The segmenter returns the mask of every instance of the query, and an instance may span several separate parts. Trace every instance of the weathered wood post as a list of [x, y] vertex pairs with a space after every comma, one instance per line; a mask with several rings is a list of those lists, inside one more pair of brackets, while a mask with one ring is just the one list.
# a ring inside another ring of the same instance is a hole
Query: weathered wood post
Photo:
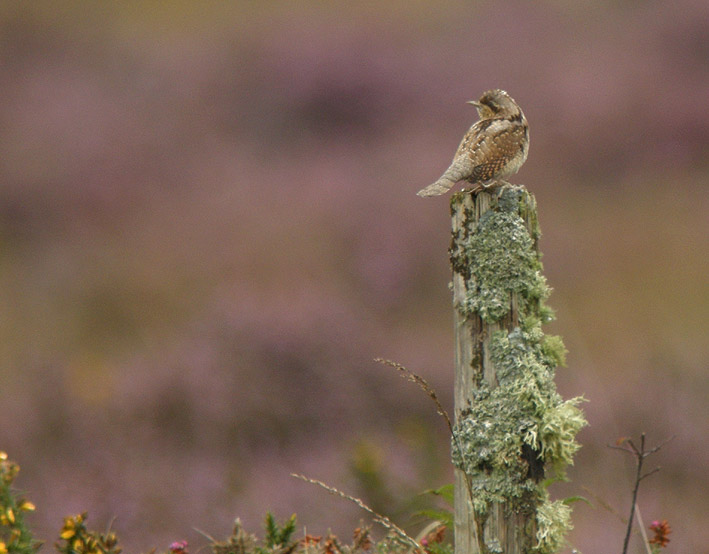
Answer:
[[571, 526], [569, 507], [560, 502], [551, 502], [542, 482], [546, 464], [559, 476], [578, 447], [573, 437], [585, 423], [576, 398], [565, 402], [557, 395], [553, 379], [555, 366], [562, 364], [565, 351], [559, 337], [545, 337], [540, 326], [554, 316], [544, 303], [550, 291], [542, 274], [538, 243], [539, 233], [535, 200], [522, 186], [506, 185], [494, 193], [462, 191], [452, 196], [451, 205], [453, 233], [450, 254], [453, 276], [455, 339], [455, 426], [451, 454], [456, 467], [455, 490], [455, 554], [521, 553], [551, 553], [563, 545], [563, 536]]

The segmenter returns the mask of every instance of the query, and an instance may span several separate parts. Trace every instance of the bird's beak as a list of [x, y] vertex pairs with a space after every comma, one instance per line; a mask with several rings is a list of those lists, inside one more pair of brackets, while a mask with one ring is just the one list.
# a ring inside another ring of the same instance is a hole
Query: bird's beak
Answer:
[[473, 101], [469, 101], [466, 103], [474, 105], [477, 108], [481, 107], [480, 103], [477, 101], [471, 100]]

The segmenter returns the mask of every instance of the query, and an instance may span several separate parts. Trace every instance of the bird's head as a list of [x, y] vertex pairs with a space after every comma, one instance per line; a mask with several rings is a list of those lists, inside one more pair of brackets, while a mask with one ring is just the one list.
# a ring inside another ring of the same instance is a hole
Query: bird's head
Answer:
[[477, 101], [467, 102], [475, 106], [478, 112], [480, 119], [487, 119], [497, 117], [513, 117], [522, 113], [517, 103], [503, 90], [497, 89], [486, 91]]

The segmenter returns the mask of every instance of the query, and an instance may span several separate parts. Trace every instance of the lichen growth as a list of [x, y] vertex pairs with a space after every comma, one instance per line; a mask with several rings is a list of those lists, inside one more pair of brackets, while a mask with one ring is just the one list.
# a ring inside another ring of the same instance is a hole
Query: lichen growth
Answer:
[[489, 539], [489, 540], [486, 544], [487, 550], [486, 554], [504, 554], [504, 550], [498, 539]]
[[534, 423], [530, 420], [521, 422], [518, 413], [504, 397], [504, 393], [498, 388], [492, 390], [484, 383], [474, 394], [473, 408], [455, 425], [452, 449], [452, 459], [455, 466], [463, 470], [470, 477], [476, 514], [486, 514], [489, 503], [519, 500], [523, 497], [524, 493], [534, 489], [535, 483], [526, 479], [527, 469], [520, 461], [523, 430]]
[[566, 366], [566, 357], [567, 351], [560, 336], [552, 335], [545, 335], [541, 342], [541, 347], [544, 353], [549, 359], [553, 361], [555, 366]]
[[577, 406], [585, 399], [581, 397], [575, 397], [549, 407], [543, 411], [541, 421], [538, 428], [541, 458], [551, 464], [557, 477], [561, 478], [565, 477], [565, 468], [569, 465], [573, 465], [573, 456], [578, 450], [580, 446], [575, 439], [576, 434], [587, 424], [582, 412]]
[[578, 405], [584, 400], [579, 397], [565, 401], [558, 393], [554, 381], [556, 367], [565, 365], [566, 350], [560, 337], [545, 335], [541, 326], [553, 318], [553, 311], [544, 304], [551, 291], [542, 274], [542, 266], [536, 246], [540, 235], [534, 201], [523, 187], [505, 187], [492, 207], [481, 216], [476, 225], [465, 220], [463, 228], [454, 238], [451, 254], [453, 269], [465, 278], [466, 296], [457, 308], [466, 317], [478, 317], [486, 324], [498, 322], [516, 306], [517, 314], [511, 320], [515, 328], [494, 331], [485, 346], [495, 377], [494, 382], [477, 379], [471, 406], [458, 415], [452, 441], [452, 458], [454, 465], [466, 473], [471, 490], [475, 515], [480, 522], [486, 518], [493, 503], [504, 503], [510, 510], [536, 514], [538, 553], [552, 553], [563, 544], [563, 537], [570, 528], [570, 508], [561, 502], [551, 502], [542, 481], [545, 469], [551, 470], [554, 479], [563, 479], [566, 466], [573, 464], [573, 456], [580, 447], [574, 437], [587, 423]]
[[571, 520], [571, 507], [562, 501], [550, 501], [548, 495], [537, 508], [537, 544], [533, 552], [540, 554], [552, 554], [560, 550], [566, 543], [566, 535], [573, 527]]
[[519, 502], [529, 500], [539, 486], [530, 474], [534, 472], [523, 454], [526, 445], [539, 460], [550, 465], [558, 478], [563, 476], [565, 467], [573, 462], [573, 454], [580, 448], [574, 437], [586, 423], [578, 404], [583, 400], [577, 397], [565, 402], [557, 392], [554, 381], [555, 367], [559, 359], [560, 340], [553, 341], [555, 348], [551, 350], [539, 324], [530, 329], [515, 328], [512, 332], [498, 331], [492, 336], [490, 358], [495, 367], [498, 384], [493, 388], [483, 382], [474, 392], [472, 405], [460, 418], [454, 429], [452, 452], [453, 463], [471, 477], [476, 505], [476, 512], [483, 513], [488, 502], [512, 502], [513, 506], [523, 506]]
[[520, 215], [521, 205], [525, 205], [522, 195], [528, 194], [520, 187], [507, 187], [502, 190], [495, 206], [481, 216], [474, 230], [453, 237], [458, 249], [451, 249], [451, 259], [454, 270], [463, 275], [466, 280], [466, 297], [457, 308], [466, 316], [478, 315], [487, 323], [498, 321], [510, 312], [511, 306], [511, 294], [517, 294], [521, 301], [520, 312], [523, 316], [538, 315], [544, 300], [550, 295], [550, 289], [541, 273], [542, 265], [535, 247], [539, 233], [535, 215], [532, 219], [532, 234], [528, 231], [524, 220]]

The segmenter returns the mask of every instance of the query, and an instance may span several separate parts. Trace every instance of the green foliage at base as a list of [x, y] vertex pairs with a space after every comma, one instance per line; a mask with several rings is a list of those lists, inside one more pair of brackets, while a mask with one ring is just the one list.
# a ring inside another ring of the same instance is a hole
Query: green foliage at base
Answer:
[[6, 453], [0, 451], [0, 554], [34, 554], [42, 543], [34, 539], [24, 520], [24, 514], [32, 511], [36, 508], [31, 502], [21, 497], [12, 489], [12, 485], [20, 469], [19, 465], [9, 460]]
[[[295, 514], [280, 524], [270, 512], [266, 515], [264, 528], [265, 533], [262, 539], [244, 530], [240, 521], [236, 519], [232, 533], [224, 542], [211, 539], [210, 545], [213, 554], [413, 554], [453, 554], [453, 547], [450, 541], [444, 540], [448, 526], [435, 517], [416, 540], [403, 541], [390, 525], [384, 525], [390, 531], [383, 539], [375, 541], [368, 526], [360, 526], [354, 530], [351, 542], [344, 542], [331, 533], [323, 537], [308, 534], [296, 539], [296, 518]], [[35, 510], [34, 504], [19, 496], [11, 486], [20, 469], [18, 464], [9, 460], [6, 454], [0, 451], [0, 554], [35, 554], [42, 543], [34, 539], [33, 535], [25, 523], [23, 514]], [[87, 513], [65, 517], [55, 547], [59, 554], [122, 554], [116, 534], [110, 530], [104, 533], [93, 531], [86, 526]], [[186, 541], [176, 541], [162, 554], [189, 554]], [[452, 493], [452, 485], [433, 492], [448, 499]], [[386, 518], [379, 516], [374, 519], [382, 524]]]
[[88, 517], [86, 512], [78, 515], [66, 517], [60, 535], [61, 541], [56, 544], [56, 548], [60, 554], [120, 554], [122, 550], [118, 545], [118, 540], [116, 534], [110, 531], [106, 533], [91, 531], [86, 527], [85, 522]]
[[276, 521], [272, 513], [268, 512], [266, 518], [264, 544], [265, 548], [256, 549], [261, 552], [267, 552], [277, 550], [287, 553], [294, 542], [292, 538], [296, 525], [296, 516], [294, 513], [284, 524], [279, 525]]
[[[351, 542], [345, 543], [334, 535], [318, 536], [308, 534], [298, 539], [294, 538], [296, 520], [294, 515], [282, 524], [278, 524], [272, 514], [268, 513], [266, 517], [265, 536], [261, 541], [255, 535], [245, 531], [239, 519], [236, 520], [231, 536], [224, 541], [213, 541], [211, 547], [214, 554], [372, 554], [404, 554], [412, 552], [411, 546], [402, 543], [394, 534], [387, 535], [384, 539], [375, 542], [368, 527], [359, 527], [354, 530]], [[433, 530], [422, 537], [418, 554], [452, 554], [452, 545], [443, 541], [444, 526], [436, 526]]]

